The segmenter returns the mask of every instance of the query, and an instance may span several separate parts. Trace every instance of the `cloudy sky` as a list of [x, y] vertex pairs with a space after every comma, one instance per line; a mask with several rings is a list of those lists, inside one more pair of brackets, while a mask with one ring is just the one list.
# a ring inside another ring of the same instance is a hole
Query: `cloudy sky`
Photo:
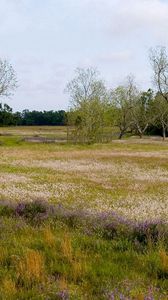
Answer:
[[68, 106], [68, 95], [64, 94], [64, 89], [67, 83], [73, 76], [75, 67], [85, 67], [90, 66], [97, 67], [109, 87], [114, 87], [118, 84], [121, 84], [125, 77], [130, 73], [134, 74], [140, 87], [147, 88], [151, 85], [151, 71], [148, 56], [149, 48], [158, 45], [168, 46], [168, 0], [0, 0], [0, 57], [3, 59], [8, 59], [12, 64], [17, 73], [19, 87], [12, 98], [6, 101], [16, 110], [28, 109], [49, 110], [66, 109]]

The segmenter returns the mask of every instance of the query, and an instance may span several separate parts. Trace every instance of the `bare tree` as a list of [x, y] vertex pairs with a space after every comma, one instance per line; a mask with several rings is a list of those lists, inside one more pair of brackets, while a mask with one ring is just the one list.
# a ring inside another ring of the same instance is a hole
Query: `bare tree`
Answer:
[[166, 48], [162, 46], [159, 46], [153, 49], [150, 49], [150, 54], [149, 56], [152, 68], [153, 68], [154, 76], [154, 82], [158, 90], [158, 91], [163, 97], [166, 101], [168, 104], [168, 59], [166, 51]]
[[74, 71], [76, 76], [67, 84], [65, 91], [66, 92], [70, 95], [71, 101], [71, 105], [74, 107], [78, 108], [83, 102], [94, 99], [98, 97], [101, 101], [102, 97], [104, 100], [104, 98], [106, 91], [103, 81], [98, 78], [99, 76], [99, 72], [94, 68], [91, 67], [86, 69], [82, 68], [78, 68]]
[[0, 59], [0, 96], [6, 96], [6, 97], [10, 96], [17, 86], [17, 84], [16, 75], [14, 70], [11, 64], [6, 60], [4, 60]]

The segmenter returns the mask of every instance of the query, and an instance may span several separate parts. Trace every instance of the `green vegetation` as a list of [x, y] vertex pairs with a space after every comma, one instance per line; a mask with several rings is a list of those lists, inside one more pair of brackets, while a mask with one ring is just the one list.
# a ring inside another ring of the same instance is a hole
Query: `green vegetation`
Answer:
[[0, 299], [109, 299], [113, 299], [112, 294], [116, 295], [114, 299], [126, 299], [147, 299], [147, 295], [151, 299], [166, 299], [168, 283], [168, 264], [167, 245], [161, 242], [153, 246], [149, 239], [149, 245], [145, 247], [137, 242], [138, 245], [132, 243], [126, 238], [122, 236], [110, 239], [103, 238], [95, 234], [84, 233], [85, 228], [78, 229], [69, 227], [64, 221], [54, 220], [48, 220], [37, 226], [31, 224], [22, 218], [6, 217], [1, 212], [1, 227], [4, 229], [1, 231], [0, 278]]
[[158, 47], [150, 51], [150, 61], [152, 66], [156, 90], [155, 94], [150, 88], [146, 91], [139, 90], [133, 76], [128, 76], [125, 83], [113, 89], [109, 89], [105, 86], [104, 82], [99, 76], [99, 74], [96, 69], [92, 68], [83, 69], [79, 68], [76, 69], [75, 76], [67, 85], [67, 91], [71, 100], [71, 109], [68, 115], [68, 125], [73, 128], [69, 136], [76, 142], [89, 143], [104, 142], [105, 128], [111, 127], [111, 134], [110, 141], [113, 137], [113, 129], [115, 126], [118, 130], [117, 136], [121, 139], [125, 134], [134, 135], [139, 135], [140, 139], [145, 134], [162, 134], [164, 140], [166, 136], [168, 128], [167, 112], [168, 104], [168, 60], [165, 47]]
[[[71, 110], [67, 113], [63, 111], [53, 112], [22, 111], [23, 113], [12, 113], [12, 109], [6, 104], [0, 105], [0, 146], [0, 240], [0, 299], [5, 300], [31, 299], [38, 300], [72, 299], [137, 300], [167, 300], [168, 288], [168, 200], [167, 196], [168, 174], [168, 143], [149, 135], [162, 131], [163, 139], [166, 138], [168, 127], [168, 88], [167, 84], [168, 74], [168, 62], [165, 49], [161, 47], [151, 51], [150, 58], [154, 72], [154, 77], [157, 88], [156, 94], [151, 90], [139, 91], [132, 76], [128, 77], [126, 83], [112, 90], [107, 89], [96, 70], [92, 68], [76, 70], [76, 76], [66, 87], [71, 99]], [[0, 61], [0, 96], [8, 96], [16, 86], [16, 78], [12, 67], [5, 61]], [[41, 127], [31, 126], [4, 127], [14, 125], [39, 125]], [[41, 126], [42, 125], [65, 125], [67, 121], [67, 126]], [[120, 140], [125, 135], [128, 139]], [[150, 137], [143, 138], [147, 133]], [[131, 136], [138, 135], [140, 139]]]
[[5, 104], [4, 105], [0, 104], [0, 126], [10, 126], [14, 125], [21, 126], [48, 126], [46, 125], [55, 126], [61, 126], [66, 125], [66, 113], [64, 110], [56, 111], [33, 111], [25, 110], [20, 113], [21, 112], [17, 112], [13, 113], [12, 108]]
[[[100, 78], [99, 73], [96, 69], [90, 67], [85, 69], [77, 68], [75, 72], [75, 76], [67, 85], [66, 89], [71, 101], [71, 107], [70, 111], [66, 112], [62, 110], [58, 111], [33, 111], [25, 110], [21, 113], [19, 112], [13, 113], [11, 108], [6, 104], [0, 104], [0, 126], [17, 125], [30, 125], [28, 126], [43, 125], [54, 125], [58, 126], [67, 125], [67, 141], [75, 143], [85, 143], [89, 144], [93, 143], [108, 142], [116, 138], [120, 139], [124, 136], [138, 135], [141, 139], [145, 135], [162, 135], [164, 141], [168, 130], [168, 103], [167, 99], [168, 91], [168, 60], [165, 47], [158, 47], [150, 51], [150, 60], [153, 71], [156, 90], [155, 93], [150, 87], [147, 91], [139, 90], [137, 85], [133, 76], [128, 76], [123, 84], [113, 89], [107, 88], [104, 81]], [[7, 96], [16, 86], [16, 80], [13, 68], [8, 66], [7, 62], [1, 62], [0, 69], [1, 67], [2, 78], [0, 84], [5, 90], [0, 91], [0, 95]], [[6, 72], [9, 78], [5, 86], [4, 81]]]
[[104, 144], [79, 145], [38, 142], [23, 139], [23, 137], [31, 137], [35, 135], [58, 138], [67, 134], [64, 127], [11, 127], [1, 128], [0, 189], [0, 218], [1, 234], [0, 257], [0, 299], [114, 299], [167, 299], [168, 283], [168, 263], [167, 208], [168, 144], [158, 140], [146, 139], [131, 139]]

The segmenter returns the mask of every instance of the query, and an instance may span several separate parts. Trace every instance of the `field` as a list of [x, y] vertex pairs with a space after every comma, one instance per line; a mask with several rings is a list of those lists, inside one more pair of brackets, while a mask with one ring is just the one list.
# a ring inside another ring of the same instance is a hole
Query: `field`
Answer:
[[115, 140], [108, 144], [82, 145], [74, 145], [63, 143], [66, 139], [66, 128], [56, 127], [18, 127], [14, 128], [0, 128], [0, 199], [1, 203], [0, 214], [1, 237], [0, 254], [0, 299], [152, 299], [168, 299], [168, 236], [167, 232], [168, 214], [168, 142], [149, 139], [129, 139], [121, 141]]

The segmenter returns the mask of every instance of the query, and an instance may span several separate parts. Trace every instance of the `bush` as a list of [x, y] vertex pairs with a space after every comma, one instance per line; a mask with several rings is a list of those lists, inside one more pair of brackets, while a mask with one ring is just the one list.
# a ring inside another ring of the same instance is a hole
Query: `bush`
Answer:
[[37, 200], [33, 202], [24, 203], [20, 203], [16, 206], [15, 211], [16, 216], [20, 216], [25, 218], [29, 220], [29, 221], [33, 221], [37, 222], [37, 223], [46, 219], [52, 215], [54, 211], [54, 207], [53, 206], [48, 204], [48, 203], [41, 200]]

